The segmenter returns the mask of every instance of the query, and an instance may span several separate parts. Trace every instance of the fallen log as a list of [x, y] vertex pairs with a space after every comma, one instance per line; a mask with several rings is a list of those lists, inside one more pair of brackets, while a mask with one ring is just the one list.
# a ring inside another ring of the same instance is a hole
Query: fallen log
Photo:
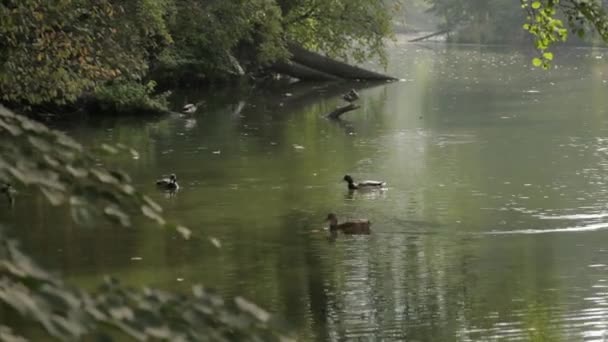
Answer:
[[346, 105], [337, 108], [333, 111], [328, 114], [327, 115], [328, 118], [338, 120], [342, 114], [343, 114], [357, 109], [361, 107], [354, 103], [351, 103]]
[[292, 54], [291, 61], [312, 69], [344, 79], [369, 80], [378, 80], [393, 81], [398, 79], [393, 77], [354, 66], [341, 62], [311, 51], [309, 51], [297, 45], [292, 43], [288, 47], [290, 53]]
[[339, 80], [339, 77], [314, 69], [308, 67], [293, 61], [288, 61], [286, 62], [278, 62], [273, 65], [272, 69], [276, 72], [303, 80], [326, 81], [332, 81]]
[[437, 36], [444, 34], [449, 34], [447, 33], [451, 32], [451, 29], [445, 29], [447, 30], [443, 30], [432, 33], [424, 36], [409, 40], [407, 41], [410, 42], [417, 42], [421, 41]]

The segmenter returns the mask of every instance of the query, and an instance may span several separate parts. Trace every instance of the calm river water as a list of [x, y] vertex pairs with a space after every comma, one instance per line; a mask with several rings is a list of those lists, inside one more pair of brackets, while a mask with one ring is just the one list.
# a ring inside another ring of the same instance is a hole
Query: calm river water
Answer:
[[[588, 341], [608, 339], [608, 50], [568, 49], [557, 54], [556, 68], [546, 72], [530, 68], [531, 56], [500, 47], [428, 45], [401, 45], [391, 49], [389, 72], [403, 79], [391, 84], [302, 85], [262, 91], [223, 91], [212, 94], [192, 90], [176, 93], [176, 107], [203, 99], [207, 102], [194, 114], [142, 119], [82, 120], [60, 128], [88, 146], [120, 142], [139, 150], [139, 159], [119, 155], [106, 163], [130, 172], [139, 188], [163, 204], [168, 217], [191, 228], [201, 239], [182, 241], [176, 234], [143, 225], [128, 230], [103, 226], [90, 228], [74, 226], [67, 210], [48, 207], [38, 195], [23, 190], [13, 211], [0, 210], [0, 216], [15, 222], [12, 231], [39, 262], [65, 276], [71, 283], [92, 287], [108, 274], [132, 286], [148, 285], [183, 291], [200, 282], [228, 296], [243, 295], [281, 317], [300, 341], [453, 341], [486, 340]], [[324, 219], [330, 211], [342, 218], [369, 218], [372, 222], [373, 235], [327, 239]], [[323, 117], [342, 101], [339, 95], [352, 87], [359, 89], [361, 108], [335, 123]], [[341, 179], [347, 173], [358, 179], [373, 178], [389, 182], [385, 192], [350, 194]], [[153, 188], [156, 177], [175, 172], [182, 188], [176, 196], [167, 197]], [[213, 237], [221, 243], [219, 250], [204, 237]]]

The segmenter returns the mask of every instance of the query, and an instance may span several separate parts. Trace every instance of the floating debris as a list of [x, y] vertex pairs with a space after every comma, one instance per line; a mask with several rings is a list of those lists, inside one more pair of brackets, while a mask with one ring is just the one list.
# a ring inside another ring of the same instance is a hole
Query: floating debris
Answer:
[[219, 249], [220, 248], [222, 247], [221, 241], [218, 239], [214, 237], [210, 237], [209, 240], [215, 247]]

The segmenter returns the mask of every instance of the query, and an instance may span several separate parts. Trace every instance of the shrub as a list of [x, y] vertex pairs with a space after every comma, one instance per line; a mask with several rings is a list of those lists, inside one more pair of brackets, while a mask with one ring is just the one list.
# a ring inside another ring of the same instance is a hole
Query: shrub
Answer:
[[96, 89], [91, 100], [101, 111], [108, 112], [113, 112], [123, 114], [131, 114], [140, 112], [153, 113], [160, 113], [168, 111], [168, 97], [171, 92], [166, 92], [159, 94], [155, 94], [156, 83], [152, 80], [145, 84], [139, 83], [132, 81], [123, 81], [119, 82], [112, 82], [104, 85]]

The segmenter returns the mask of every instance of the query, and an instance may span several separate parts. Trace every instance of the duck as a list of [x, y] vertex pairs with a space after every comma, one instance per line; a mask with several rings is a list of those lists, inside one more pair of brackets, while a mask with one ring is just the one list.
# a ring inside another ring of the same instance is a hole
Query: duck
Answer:
[[383, 181], [367, 180], [360, 182], [356, 183], [350, 175], [345, 175], [343, 179], [345, 181], [348, 183], [348, 188], [349, 190], [378, 189], [382, 188], [387, 183]]
[[163, 178], [156, 181], [156, 184], [158, 188], [168, 191], [176, 191], [180, 188], [177, 182], [177, 178], [175, 174], [171, 174], [170, 176], [169, 174], [169, 178]]
[[351, 103], [359, 99], [359, 95], [357, 91], [355, 89], [351, 89], [348, 93], [342, 95], [342, 98], [346, 101], [350, 103]]
[[182, 112], [187, 114], [191, 114], [195, 113], [200, 105], [204, 103], [204, 101], [200, 101], [195, 104], [191, 103], [185, 104], [182, 109]]
[[326, 221], [330, 223], [329, 229], [332, 234], [336, 234], [338, 231], [342, 231], [343, 234], [355, 235], [356, 234], [371, 234], [370, 228], [371, 222], [367, 219], [360, 219], [342, 222], [343, 223], [339, 223], [336, 214], [332, 213], [328, 213]]

